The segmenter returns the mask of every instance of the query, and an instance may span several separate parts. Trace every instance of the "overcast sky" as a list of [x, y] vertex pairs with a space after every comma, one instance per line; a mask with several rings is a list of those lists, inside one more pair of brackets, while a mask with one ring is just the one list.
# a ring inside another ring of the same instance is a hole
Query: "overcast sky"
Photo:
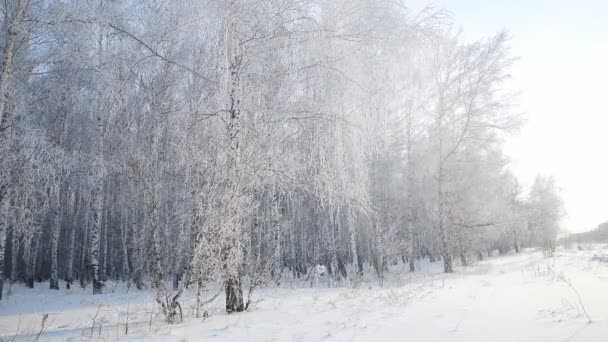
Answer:
[[[513, 70], [513, 85], [522, 92], [518, 103], [528, 122], [522, 131], [508, 142], [507, 153], [511, 156], [515, 173], [525, 184], [530, 184], [537, 173], [554, 176], [562, 189], [568, 215], [564, 226], [571, 231], [582, 231], [595, 228], [599, 223], [608, 220], [608, 83], [608, 0], [579, 0], [575, 1], [551, 0], [493, 0], [437, 0], [432, 3], [453, 13], [455, 21], [463, 28], [467, 41], [490, 35], [504, 28], [512, 34], [512, 53], [520, 58]], [[410, 0], [410, 4], [416, 9], [430, 2], [423, 0]]]

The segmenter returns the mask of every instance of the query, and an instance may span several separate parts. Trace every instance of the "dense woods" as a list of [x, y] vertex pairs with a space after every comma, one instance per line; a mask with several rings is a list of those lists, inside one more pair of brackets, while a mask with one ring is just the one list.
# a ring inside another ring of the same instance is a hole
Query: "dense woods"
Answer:
[[279, 286], [287, 278], [306, 279], [314, 265], [324, 265], [335, 282], [352, 282], [364, 272], [374, 272], [381, 283], [390, 264], [407, 262], [412, 273], [421, 257], [443, 263], [445, 272], [452, 272], [454, 261], [464, 266], [497, 250], [503, 253], [529, 246], [541, 246], [550, 254], [554, 248], [563, 208], [555, 181], [540, 176], [527, 193], [511, 171], [502, 147], [506, 136], [516, 131], [523, 121], [512, 109], [514, 98], [507, 85], [513, 60], [506, 31], [479, 41], [467, 41], [446, 12], [431, 8], [415, 12], [396, 0], [234, 0], [228, 1], [16, 0], [0, 2], [0, 64], [0, 283], [49, 281], [51, 288], [82, 286], [100, 294], [108, 280], [128, 282], [139, 289], [151, 287], [169, 322], [175, 320], [179, 297], [186, 288], [198, 293], [201, 303], [221, 284], [225, 292], [227, 312], [244, 311], [250, 303], [250, 291], [259, 286]]

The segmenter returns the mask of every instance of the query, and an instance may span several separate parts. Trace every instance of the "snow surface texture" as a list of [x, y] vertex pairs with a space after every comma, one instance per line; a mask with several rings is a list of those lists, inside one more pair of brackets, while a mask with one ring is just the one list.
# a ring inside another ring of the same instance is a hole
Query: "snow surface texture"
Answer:
[[[106, 294], [94, 296], [80, 289], [58, 291], [48, 290], [48, 283], [36, 284], [35, 291], [13, 284], [10, 296], [0, 303], [0, 334], [4, 341], [12, 339], [30, 341], [37, 337], [44, 314], [49, 314], [39, 341], [117, 340], [140, 341], [446, 341], [608, 341], [608, 262], [608, 246], [596, 245], [580, 250], [559, 250], [553, 258], [544, 258], [540, 252], [532, 251], [489, 259], [467, 268], [457, 268], [454, 274], [441, 274], [441, 262], [421, 264], [421, 272], [409, 273], [405, 264], [391, 267], [389, 280], [382, 289], [371, 279], [349, 286], [327, 288], [327, 280], [319, 281], [319, 288], [299, 288], [303, 284], [285, 283], [282, 288], [260, 290], [255, 298], [263, 300], [243, 314], [226, 315], [223, 311], [223, 297], [219, 297], [207, 307], [210, 318], [192, 318], [193, 297], [189, 293], [182, 303], [187, 318], [181, 324], [169, 325], [162, 323], [162, 317], [154, 315], [153, 299], [151, 291], [126, 290], [123, 284], [105, 287]], [[589, 325], [584, 308], [593, 320]], [[124, 333], [128, 320], [128, 334]], [[582, 307], [576, 292], [580, 294]]]

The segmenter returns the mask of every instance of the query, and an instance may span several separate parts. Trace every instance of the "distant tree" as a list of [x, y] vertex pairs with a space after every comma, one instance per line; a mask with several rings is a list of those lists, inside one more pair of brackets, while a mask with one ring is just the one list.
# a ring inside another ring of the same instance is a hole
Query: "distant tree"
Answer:
[[557, 237], [560, 230], [561, 222], [565, 214], [564, 209], [563, 202], [554, 178], [552, 177], [537, 176], [531, 188], [528, 202], [529, 216], [529, 228], [536, 243], [543, 248], [544, 253], [548, 256], [552, 256], [555, 251], [557, 243]]

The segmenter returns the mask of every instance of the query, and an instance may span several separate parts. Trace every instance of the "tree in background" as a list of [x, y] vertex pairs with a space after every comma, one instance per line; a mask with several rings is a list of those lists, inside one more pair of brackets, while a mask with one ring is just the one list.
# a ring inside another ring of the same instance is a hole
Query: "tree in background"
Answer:
[[547, 256], [552, 256], [557, 245], [557, 238], [560, 231], [560, 224], [565, 214], [563, 206], [563, 202], [559, 194], [559, 190], [553, 177], [545, 177], [538, 175], [531, 188], [528, 204], [529, 216], [529, 228], [536, 243], [543, 248], [543, 250]]

